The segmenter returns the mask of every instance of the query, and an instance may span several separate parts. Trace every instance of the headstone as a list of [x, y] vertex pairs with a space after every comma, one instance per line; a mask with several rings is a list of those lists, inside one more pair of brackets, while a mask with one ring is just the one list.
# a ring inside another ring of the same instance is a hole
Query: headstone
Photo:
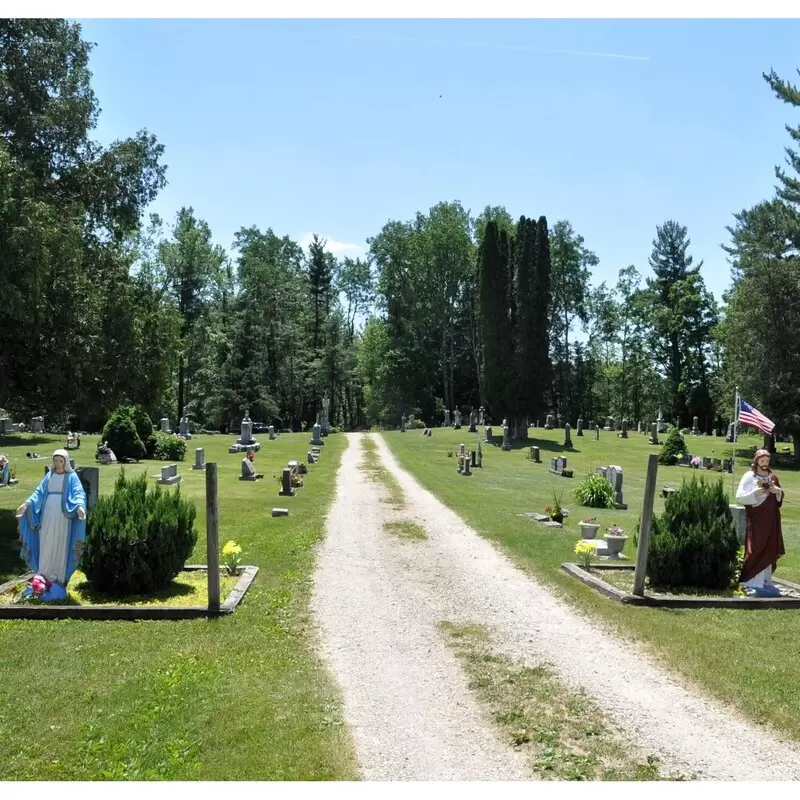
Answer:
[[594, 428], [595, 440], [597, 442], [599, 442], [600, 436], [600, 428], [598, 424], [595, 424]]
[[732, 473], [732, 463], [733, 465], [732, 459], [724, 459], [722, 463], [722, 471], [729, 474]]
[[583, 437], [583, 420], [584, 419], [580, 418], [577, 421], [577, 428], [576, 435], [579, 437]]
[[659, 445], [660, 443], [658, 439], [658, 422], [654, 422], [651, 426], [651, 434], [648, 442], [652, 445]]
[[183, 477], [177, 474], [177, 464], [170, 464], [172, 465], [162, 466], [160, 470], [160, 476], [158, 476], [158, 485], [175, 485], [180, 483]]
[[269, 435], [269, 440], [274, 440], [276, 439], [276, 435], [274, 425], [269, 425], [268, 429]]
[[571, 438], [571, 427], [569, 423], [566, 423], [564, 428], [565, 432], [564, 447], [567, 448], [572, 448], [573, 446]]
[[485, 409], [482, 405], [479, 409], [479, 425], [484, 425], [485, 423]]
[[445, 409], [444, 414], [444, 426], [449, 428], [450, 424], [450, 413], [449, 409]]
[[737, 536], [740, 545], [745, 544], [746, 534], [746, 507], [741, 505], [731, 504], [730, 509], [733, 517], [733, 521], [736, 528]]
[[726, 436], [726, 442], [731, 443], [734, 441], [735, 433], [735, 422], [731, 422], [728, 427], [728, 430]]
[[482, 443], [478, 442], [476, 460], [476, 465], [478, 468], [482, 468], [482, 449], [481, 444]]
[[567, 458], [563, 456], [558, 456], [558, 457], [551, 459], [551, 467], [550, 472], [551, 472], [560, 476], [567, 467]]
[[510, 451], [511, 449], [510, 434], [508, 425], [503, 425], [503, 442], [500, 448], [504, 451]]
[[456, 409], [454, 412], [454, 429], [461, 429], [461, 415], [460, 410]]
[[615, 430], [615, 423], [614, 418], [610, 416], [606, 418], [606, 422], [604, 430], [611, 431]]
[[541, 463], [540, 447], [536, 446], [532, 446], [530, 449], [530, 456], [533, 463]]
[[295, 490], [292, 484], [292, 469], [288, 467], [282, 470], [282, 487], [279, 496], [286, 496], [291, 497], [295, 496]]
[[252, 462], [246, 457], [242, 459], [240, 480], [245, 481], [257, 481], [258, 476]]
[[470, 433], [477, 433], [478, 413], [474, 408], [470, 413], [470, 424], [468, 429]]
[[700, 431], [698, 425], [698, 417], [694, 415], [693, 420], [692, 435], [695, 436], [700, 435]]
[[545, 426], [544, 427], [548, 430], [553, 429], [554, 425], [554, 417], [551, 413], [546, 416]]
[[557, 474], [558, 470], [558, 465], [559, 461], [558, 457], [551, 457], [551, 465], [549, 471], [552, 473]]
[[487, 426], [485, 429], [485, 437], [484, 442], [492, 444], [493, 442], [493, 431], [491, 426]]
[[400, 433], [405, 433], [406, 427], [405, 428], [406, 424], [407, 417], [405, 413], [401, 416]]
[[329, 434], [330, 430], [329, 416], [330, 400], [327, 395], [328, 393], [326, 388], [323, 395], [322, 404], [322, 412], [320, 421], [321, 433], [326, 436]]
[[252, 434], [252, 422], [249, 416], [249, 410], [245, 410], [245, 415], [240, 424], [240, 436], [239, 443], [246, 445], [251, 444], [254, 440]]
[[470, 450], [471, 460], [471, 465], [474, 469], [477, 465], [477, 454], [476, 450], [472, 450], [471, 452]]
[[185, 408], [183, 414], [179, 422], [179, 435], [186, 439], [191, 439], [191, 435], [188, 430], [189, 422], [188, 416], [186, 414]]
[[44, 425], [42, 416], [31, 417], [31, 432], [38, 434], [44, 433]]
[[712, 459], [709, 457], [703, 457], [702, 464], [703, 468], [707, 469], [711, 467], [712, 463]]
[[0, 434], [4, 434], [9, 433], [14, 431], [14, 424], [10, 418], [5, 417], [0, 419]]
[[640, 434], [642, 433], [641, 425], [641, 421], [638, 421], [637, 424], [637, 433]]
[[169, 427], [169, 422], [168, 418], [161, 418], [160, 423], [160, 432], [166, 434], [172, 433]]
[[325, 444], [321, 437], [321, 423], [315, 423], [313, 427], [311, 445], [321, 446]]
[[628, 420], [625, 418], [622, 419], [621, 427], [620, 438], [624, 439], [628, 439]]
[[204, 448], [195, 448], [195, 462], [191, 469], [195, 470], [205, 470], [206, 466]]
[[615, 465], [609, 465], [606, 476], [614, 491], [614, 509], [625, 510], [629, 508], [623, 499], [623, 471], [621, 466]]
[[307, 463], [311, 464], [315, 464], [317, 460], [317, 458], [313, 452], [312, 451], [308, 451], [307, 456]]
[[718, 458], [713, 458], [712, 461], [712, 465], [711, 463], [712, 469], [713, 469], [717, 471], [721, 471], [722, 467], [722, 461]]
[[470, 469], [471, 465], [471, 457], [470, 453], [465, 453], [462, 457], [462, 467], [461, 474], [464, 476], [469, 476], [472, 474]]
[[86, 494], [87, 502], [86, 511], [90, 512], [94, 506], [99, 496], [99, 468], [91, 466], [74, 468], [80, 480]]
[[283, 508], [273, 508], [271, 514], [272, 517], [278, 517], [289, 516], [289, 509]]

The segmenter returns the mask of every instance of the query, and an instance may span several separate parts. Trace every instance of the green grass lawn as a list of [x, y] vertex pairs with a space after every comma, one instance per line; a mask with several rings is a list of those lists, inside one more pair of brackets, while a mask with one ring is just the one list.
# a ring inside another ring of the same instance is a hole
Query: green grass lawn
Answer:
[[[218, 462], [220, 543], [234, 538], [243, 548], [243, 563], [257, 565], [261, 571], [234, 615], [211, 620], [120, 622], [54, 621], [0, 621], [0, 649], [3, 679], [0, 683], [0, 775], [6, 780], [318, 780], [357, 779], [354, 750], [347, 726], [342, 723], [339, 692], [318, 657], [308, 607], [316, 543], [320, 540], [345, 439], [329, 435], [318, 465], [311, 465], [303, 487], [294, 498], [279, 497], [276, 476], [289, 459], [305, 460], [309, 434], [283, 434], [274, 442], [264, 441], [254, 465], [267, 477], [258, 483], [239, 482], [241, 456], [226, 453], [233, 436], [200, 436], [192, 440], [178, 471], [184, 476], [180, 492], [197, 502], [198, 543], [189, 563], [205, 563], [205, 473], [191, 470], [194, 446], [204, 446], [207, 460]], [[27, 462], [24, 452], [34, 450], [48, 456], [63, 443], [63, 436], [16, 435], [0, 438], [0, 449], [16, 464], [20, 485], [0, 491], [0, 583], [23, 573], [13, 513], [39, 481], [48, 461]], [[78, 465], [94, 465], [95, 437], [83, 437], [82, 447], [72, 453]], [[100, 493], [111, 492], [119, 466], [100, 467]], [[157, 474], [158, 461], [125, 467], [129, 474]], [[273, 506], [290, 507], [289, 518], [271, 518]]]
[[[792, 610], [657, 609], [626, 606], [600, 595], [560, 570], [561, 562], [575, 560], [573, 549], [580, 536], [577, 522], [584, 516], [597, 516], [602, 530], [616, 522], [632, 535], [641, 510], [648, 454], [660, 449], [648, 444], [648, 436], [632, 432], [628, 440], [620, 440], [614, 433], [601, 431], [599, 443], [592, 434], [579, 438], [573, 433], [574, 451], [563, 452], [563, 430], [530, 429], [532, 439], [525, 447], [502, 453], [501, 448], [483, 444], [483, 469], [474, 469], [471, 478], [459, 475], [448, 453], [464, 442], [468, 448], [476, 446], [477, 436], [462, 430], [436, 429], [432, 437], [423, 437], [421, 431], [389, 432], [383, 435], [403, 467], [490, 541], [496, 542], [522, 568], [547, 582], [557, 593], [582, 611], [605, 620], [620, 636], [642, 642], [648, 651], [705, 692], [729, 702], [758, 722], [769, 722], [793, 738], [800, 740], [800, 612]], [[585, 509], [576, 504], [571, 492], [581, 478], [598, 465], [621, 464], [624, 472], [624, 497], [628, 511]], [[781, 560], [777, 575], [798, 582], [800, 573], [800, 473], [776, 467], [786, 494], [782, 518], [787, 554]], [[545, 505], [552, 504], [554, 489], [570, 512], [563, 529], [547, 528], [521, 515], [532, 510], [543, 514]], [[727, 458], [732, 454], [723, 437], [689, 437], [689, 450], [694, 455]], [[697, 472], [683, 468], [659, 466], [655, 514], [664, 511], [659, 489], [664, 485], [676, 487]], [[737, 482], [763, 439], [749, 436], [737, 444]], [[550, 457], [565, 454], [576, 478], [570, 479], [549, 474]], [[530, 445], [540, 445], [543, 464], [535, 464], [525, 460]], [[614, 664], [597, 663], [598, 676], [614, 670]], [[631, 535], [624, 550], [633, 562], [635, 551]], [[732, 493], [732, 476], [724, 475], [725, 489]], [[698, 471], [716, 481], [719, 474]], [[778, 444], [779, 453], [789, 445]]]

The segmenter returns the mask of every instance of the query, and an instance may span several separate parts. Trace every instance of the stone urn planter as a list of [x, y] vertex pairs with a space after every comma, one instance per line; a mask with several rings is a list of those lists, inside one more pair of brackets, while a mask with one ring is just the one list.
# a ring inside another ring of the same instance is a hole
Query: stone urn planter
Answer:
[[595, 538], [600, 527], [598, 523], [591, 523], [581, 522], [579, 525], [581, 531], [581, 535], [583, 539], [593, 539]]
[[614, 535], [606, 534], [603, 537], [607, 546], [609, 559], [619, 559], [619, 554], [621, 553], [628, 538], [628, 535]]
[[563, 513], [551, 513], [550, 516], [551, 521], [564, 524], [563, 523], [564, 517]]

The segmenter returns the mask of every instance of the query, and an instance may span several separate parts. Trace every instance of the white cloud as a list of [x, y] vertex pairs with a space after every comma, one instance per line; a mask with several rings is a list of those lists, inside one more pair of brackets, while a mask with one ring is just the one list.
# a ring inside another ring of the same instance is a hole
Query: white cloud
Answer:
[[[325, 249], [334, 255], [347, 255], [356, 256], [365, 252], [365, 247], [361, 245], [343, 242], [337, 240], [322, 233], [317, 233], [318, 237], [326, 242]], [[298, 242], [305, 252], [313, 238], [314, 233], [305, 233], [299, 238]]]

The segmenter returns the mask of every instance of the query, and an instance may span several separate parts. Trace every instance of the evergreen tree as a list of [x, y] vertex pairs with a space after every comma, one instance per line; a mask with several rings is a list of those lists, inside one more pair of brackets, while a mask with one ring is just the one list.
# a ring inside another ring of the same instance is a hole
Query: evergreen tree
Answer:
[[532, 306], [535, 323], [532, 328], [533, 338], [529, 345], [534, 368], [531, 376], [532, 386], [537, 387], [529, 400], [529, 413], [535, 417], [540, 416], [547, 408], [547, 389], [552, 383], [552, 366], [549, 354], [549, 324], [551, 304], [551, 261], [548, 224], [545, 216], [540, 216], [536, 224], [536, 240], [534, 266], [534, 285], [535, 289]]

